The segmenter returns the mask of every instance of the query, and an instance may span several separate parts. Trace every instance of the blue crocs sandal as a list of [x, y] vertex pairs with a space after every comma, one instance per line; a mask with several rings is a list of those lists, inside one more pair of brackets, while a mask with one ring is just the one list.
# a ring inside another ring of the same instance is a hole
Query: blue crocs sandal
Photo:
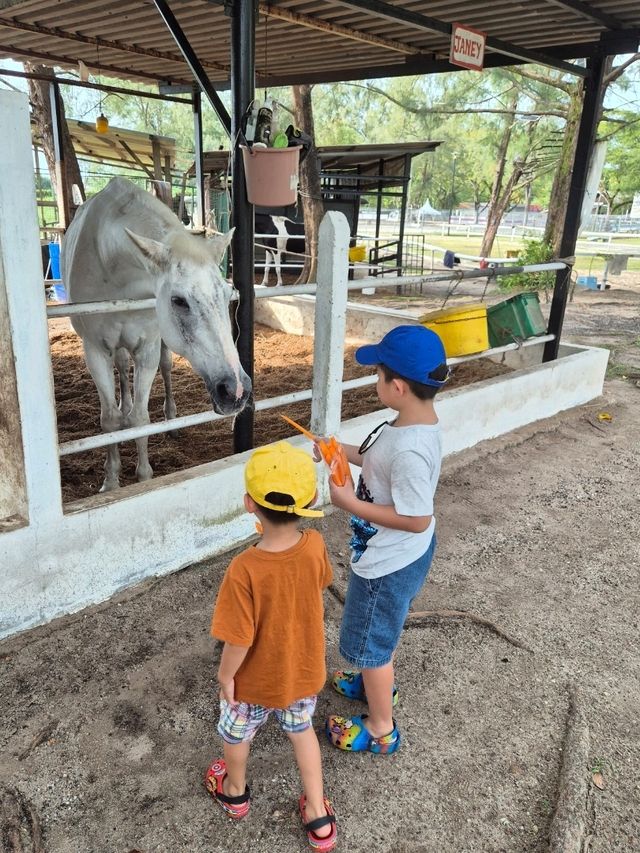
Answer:
[[[335, 672], [331, 683], [334, 690], [339, 694], [351, 699], [358, 700], [366, 702], [366, 695], [362, 676], [361, 672], [355, 671], [345, 670]], [[392, 704], [394, 708], [399, 702], [398, 690], [394, 685]]]
[[352, 752], [362, 752], [367, 751], [376, 754], [391, 754], [398, 750], [401, 742], [400, 734], [395, 723], [391, 733], [375, 739], [366, 728], [363, 721], [367, 715], [356, 716], [351, 718], [346, 718], [341, 716], [333, 715], [327, 719], [325, 727], [326, 734], [330, 742], [339, 749]]

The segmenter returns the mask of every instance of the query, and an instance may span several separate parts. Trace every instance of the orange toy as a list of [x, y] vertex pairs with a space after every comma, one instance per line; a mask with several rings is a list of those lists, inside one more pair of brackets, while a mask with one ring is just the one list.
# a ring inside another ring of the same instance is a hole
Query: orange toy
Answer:
[[324, 460], [331, 472], [330, 477], [334, 484], [338, 486], [344, 486], [351, 477], [349, 463], [344, 449], [334, 436], [331, 436], [327, 439], [318, 438], [309, 431], [296, 422], [285, 415], [281, 415], [285, 421], [298, 430], [317, 445]]

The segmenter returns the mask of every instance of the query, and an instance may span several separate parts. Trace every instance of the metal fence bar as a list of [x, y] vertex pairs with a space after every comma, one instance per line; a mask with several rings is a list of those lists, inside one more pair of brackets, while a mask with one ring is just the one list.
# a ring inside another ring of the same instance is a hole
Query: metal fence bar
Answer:
[[84, 303], [67, 303], [47, 307], [47, 319], [68, 316], [97, 314], [154, 309], [157, 300], [153, 297], [148, 299], [129, 300], [125, 299], [121, 300], [100, 301]]
[[[387, 281], [374, 277], [347, 282], [347, 290], [354, 291], [373, 286], [377, 288], [427, 284], [431, 282], [451, 281], [453, 279], [463, 279], [486, 278], [517, 273], [530, 273], [565, 269], [568, 265], [559, 261], [551, 263], [466, 270], [460, 270], [423, 276], [399, 276]], [[76, 315], [85, 313], [90, 314], [109, 313], [117, 311], [143, 310], [155, 307], [155, 298], [139, 300], [116, 300], [103, 302], [69, 303], [47, 307], [47, 318]], [[286, 285], [270, 287], [256, 285], [255, 298], [267, 298], [305, 294], [315, 294], [317, 285], [312, 283], [301, 285]], [[238, 298], [234, 292], [232, 300]]]
[[[163, 421], [92, 436], [63, 443], [59, 448], [60, 457], [71, 455], [125, 441], [175, 430], [233, 417], [233, 415], [221, 415], [210, 410]], [[260, 411], [304, 401], [311, 399], [312, 393], [311, 388], [286, 395], [259, 401], [255, 405], [255, 410]]]

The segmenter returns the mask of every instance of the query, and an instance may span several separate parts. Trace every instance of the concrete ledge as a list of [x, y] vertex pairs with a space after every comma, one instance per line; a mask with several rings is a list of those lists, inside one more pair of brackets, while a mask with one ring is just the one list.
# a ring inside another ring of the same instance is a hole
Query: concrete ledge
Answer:
[[[255, 304], [255, 321], [290, 334], [314, 336], [315, 297], [308, 295], [290, 296], [258, 299]], [[413, 315], [405, 312], [395, 311], [391, 312], [386, 308], [347, 302], [346, 340], [350, 342], [377, 340], [398, 324], [417, 324], [419, 320]]]

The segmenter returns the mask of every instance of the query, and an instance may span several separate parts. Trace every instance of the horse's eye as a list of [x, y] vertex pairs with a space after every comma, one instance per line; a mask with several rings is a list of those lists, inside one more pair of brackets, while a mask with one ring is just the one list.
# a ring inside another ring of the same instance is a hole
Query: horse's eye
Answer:
[[172, 296], [171, 301], [172, 305], [180, 309], [185, 310], [189, 310], [189, 305], [186, 299], [180, 296]]

